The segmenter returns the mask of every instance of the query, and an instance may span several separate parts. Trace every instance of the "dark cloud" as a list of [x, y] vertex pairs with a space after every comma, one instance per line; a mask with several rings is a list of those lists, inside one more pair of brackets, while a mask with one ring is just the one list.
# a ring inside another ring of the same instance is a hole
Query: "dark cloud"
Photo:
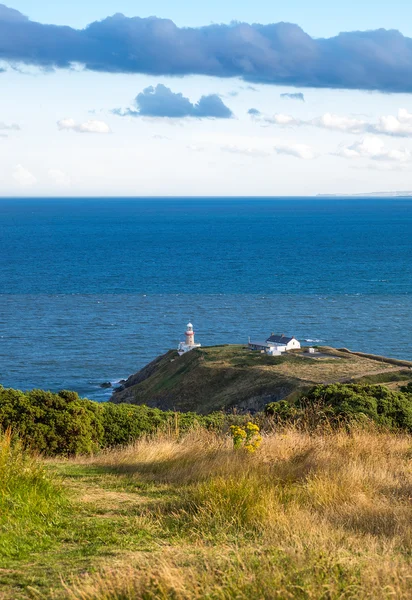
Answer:
[[346, 33], [327, 39], [313, 39], [297, 25], [286, 23], [264, 25], [233, 22], [229, 25], [212, 25], [196, 28], [179, 28], [170, 20], [153, 17], [145, 19], [129, 18], [119, 14], [91, 24], [82, 31], [63, 26], [45, 25], [31, 21], [15, 10], [0, 4], [0, 59], [45, 67], [69, 67], [73, 63], [81, 63], [88, 69], [107, 72], [144, 73], [155, 75], [177, 75], [198, 74], [222, 77], [241, 77], [246, 81], [307, 87], [377, 90], [388, 92], [412, 92], [412, 40], [395, 30], [357, 31]]
[[159, 83], [156, 87], [150, 86], [139, 93], [135, 100], [135, 108], [131, 109], [115, 109], [111, 112], [120, 116], [133, 116], [182, 118], [186, 117], [205, 118], [231, 118], [233, 115], [232, 111], [226, 106], [218, 95], [214, 94], [206, 96], [202, 96], [198, 102], [194, 104], [186, 97], [179, 93], [175, 93], [169, 88]]
[[7, 23], [18, 23], [27, 22], [29, 19], [17, 10], [8, 7], [0, 3], [0, 21]]
[[284, 99], [288, 99], [302, 101], [304, 102], [305, 100], [304, 94], [302, 93], [283, 93], [279, 96]]
[[248, 110], [248, 114], [252, 116], [257, 116], [261, 115], [261, 111], [255, 108], [251, 108]]

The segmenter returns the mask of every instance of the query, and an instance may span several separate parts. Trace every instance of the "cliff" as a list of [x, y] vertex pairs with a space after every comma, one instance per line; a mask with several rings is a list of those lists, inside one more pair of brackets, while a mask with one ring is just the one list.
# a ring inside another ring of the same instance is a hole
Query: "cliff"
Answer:
[[377, 359], [324, 347], [318, 355], [310, 355], [303, 352], [295, 352], [279, 357], [272, 357], [249, 350], [243, 346], [227, 345], [196, 349], [180, 357], [176, 351], [170, 351], [159, 357], [128, 379], [124, 385], [112, 395], [111, 402], [118, 403], [145, 404], [151, 407], [181, 411], [194, 411], [204, 414], [219, 410], [260, 411], [269, 403], [299, 394], [318, 383], [328, 383], [358, 381], [365, 377], [369, 381], [388, 381], [405, 380], [412, 377], [407, 363], [395, 366], [387, 359]]

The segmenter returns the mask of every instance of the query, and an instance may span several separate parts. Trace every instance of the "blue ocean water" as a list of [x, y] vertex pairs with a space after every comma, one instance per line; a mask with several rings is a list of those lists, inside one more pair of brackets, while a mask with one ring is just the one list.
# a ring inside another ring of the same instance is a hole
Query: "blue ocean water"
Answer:
[[199, 341], [205, 345], [246, 342], [249, 335], [261, 338], [273, 331], [294, 334], [300, 339], [404, 358], [412, 359], [412, 199], [279, 199], [0, 199], [0, 384], [20, 388], [73, 389], [90, 398], [105, 400], [111, 393], [100, 388], [100, 383], [124, 378], [161, 353], [178, 344], [189, 318], [194, 321]]

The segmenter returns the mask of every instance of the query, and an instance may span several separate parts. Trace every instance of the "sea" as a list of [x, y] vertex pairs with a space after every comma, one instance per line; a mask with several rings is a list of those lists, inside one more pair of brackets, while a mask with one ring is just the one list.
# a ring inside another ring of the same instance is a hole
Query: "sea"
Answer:
[[339, 198], [213, 198], [0, 199], [0, 385], [21, 389], [74, 390], [84, 397], [100, 401], [108, 401], [112, 390], [100, 387], [104, 382], [115, 384], [182, 341], [187, 321], [194, 322], [197, 341], [206, 346], [229, 343], [247, 343], [249, 336], [263, 340], [273, 332], [294, 335], [305, 345], [321, 344], [412, 360], [412, 199]]

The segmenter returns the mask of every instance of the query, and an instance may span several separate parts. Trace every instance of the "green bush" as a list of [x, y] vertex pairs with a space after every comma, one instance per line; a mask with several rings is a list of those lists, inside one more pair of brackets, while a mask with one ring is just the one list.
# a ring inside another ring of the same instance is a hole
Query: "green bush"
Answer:
[[408, 385], [403, 386], [400, 388], [401, 392], [406, 393], [408, 393], [412, 395], [412, 381], [410, 381], [406, 384]]
[[206, 416], [201, 416], [195, 413], [178, 413], [142, 406], [106, 403], [101, 404], [81, 398], [74, 392], [63, 391], [56, 394], [39, 390], [35, 390], [25, 393], [17, 390], [5, 389], [0, 386], [0, 428], [4, 431], [9, 428], [19, 435], [25, 446], [49, 456], [64, 455], [89, 454], [99, 449], [127, 444], [145, 435], [151, 435], [158, 431], [174, 432], [178, 435], [193, 428], [202, 427], [212, 430], [218, 430], [223, 426], [225, 419], [223, 413], [217, 413]]
[[65, 391], [56, 394], [39, 390], [34, 390], [26, 393], [0, 387], [0, 424], [3, 430], [9, 428], [13, 431], [18, 433], [26, 445], [38, 451], [48, 455], [70, 455], [84, 453], [89, 453], [99, 448], [104, 434], [100, 413], [99, 404], [80, 399], [76, 393]]
[[409, 393], [394, 391], [382, 385], [348, 384], [337, 383], [329, 385], [319, 385], [313, 388], [310, 393], [291, 403], [284, 401], [271, 403], [266, 406], [266, 415], [276, 418], [277, 422], [290, 423], [302, 422], [302, 418], [310, 418], [318, 424], [325, 420], [330, 424], [348, 423], [348, 422], [369, 420], [387, 428], [412, 431], [412, 395]]

